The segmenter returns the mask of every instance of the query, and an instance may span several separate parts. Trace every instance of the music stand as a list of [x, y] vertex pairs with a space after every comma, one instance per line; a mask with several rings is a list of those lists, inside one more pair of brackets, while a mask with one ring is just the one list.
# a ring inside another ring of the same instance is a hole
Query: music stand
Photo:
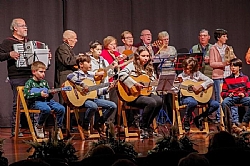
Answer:
[[177, 59], [174, 65], [175, 66], [175, 70], [177, 75], [181, 73], [183, 70], [182, 64], [183, 60], [188, 58], [189, 57], [195, 57], [198, 61], [199, 66], [199, 70], [203, 69], [202, 68], [203, 57], [203, 53], [180, 53], [178, 54], [177, 55]]
[[[176, 90], [178, 90], [178, 87], [173, 86], [176, 76], [176, 74], [170, 74], [168, 75], [160, 75], [159, 80], [158, 87], [157, 85], [156, 91], [158, 92], [162, 92], [163, 95], [163, 92], [172, 93], [176, 93]], [[158, 123], [163, 124], [164, 122], [164, 117], [166, 118], [165, 121], [165, 122], [169, 121], [171, 125], [172, 123], [168, 115], [164, 109], [163, 110], [163, 106], [159, 113], [157, 120]], [[164, 100], [162, 96], [162, 105], [164, 105]], [[159, 119], [161, 118], [162, 120]]]

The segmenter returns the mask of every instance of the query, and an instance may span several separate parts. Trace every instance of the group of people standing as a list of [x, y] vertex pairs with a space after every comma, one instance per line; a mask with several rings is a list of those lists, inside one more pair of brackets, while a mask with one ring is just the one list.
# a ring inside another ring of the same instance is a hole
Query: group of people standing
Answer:
[[[105, 122], [110, 121], [115, 123], [117, 109], [118, 95], [114, 85], [116, 81], [122, 82], [126, 87], [130, 88], [134, 87], [139, 91], [145, 86], [132, 78], [142, 75], [147, 75], [151, 81], [157, 80], [159, 76], [157, 68], [153, 61], [157, 56], [166, 54], [175, 58], [173, 60], [165, 61], [164, 64], [168, 69], [165, 74], [175, 74], [174, 63], [177, 56], [177, 52], [174, 46], [169, 46], [169, 34], [165, 31], [160, 32], [158, 35], [159, 42], [152, 43], [152, 35], [149, 29], [143, 29], [140, 36], [141, 43], [133, 44], [133, 34], [129, 31], [124, 31], [121, 35], [121, 39], [124, 44], [123, 46], [117, 46], [117, 39], [112, 36], [108, 36], [103, 39], [103, 43], [96, 41], [89, 42], [89, 52], [76, 55], [73, 50], [77, 42], [77, 34], [71, 30], [64, 31], [62, 38], [64, 42], [55, 50], [55, 88], [60, 87], [67, 81], [82, 87], [82, 91], [87, 94], [90, 90], [88, 86], [84, 84], [83, 80], [88, 79], [97, 85], [97, 77], [103, 77], [99, 83], [110, 83], [108, 87], [104, 87], [97, 90], [98, 96], [94, 99], [88, 99], [80, 106], [88, 109], [83, 115], [81, 124], [86, 138], [90, 137], [89, 128], [90, 118], [95, 115], [95, 120], [94, 127], [102, 137], [104, 137], [103, 126]], [[201, 129], [203, 118], [216, 111], [216, 119], [220, 120], [220, 111], [219, 109], [221, 86], [225, 77], [226, 78], [222, 87], [222, 98], [233, 97], [233, 102], [243, 102], [240, 99], [248, 96], [248, 77], [243, 76], [246, 84], [242, 85], [240, 82], [236, 85], [231, 83], [233, 78], [238, 79], [243, 75], [239, 72], [242, 66], [241, 61], [235, 57], [230, 61], [226, 61], [225, 55], [229, 47], [226, 43], [227, 39], [227, 31], [223, 29], [216, 29], [214, 36], [217, 42], [213, 45], [209, 43], [210, 36], [207, 30], [204, 29], [199, 32], [199, 43], [191, 48], [190, 53], [203, 53], [204, 61], [202, 71], [198, 71], [198, 63], [196, 58], [189, 58], [183, 61], [183, 72], [176, 77], [181, 81], [190, 80], [197, 82], [202, 80], [206, 82], [192, 89], [198, 92], [206, 89], [210, 86], [214, 86], [215, 99], [209, 101], [207, 110], [201, 115], [196, 116], [194, 120], [196, 126]], [[13, 93], [13, 117], [11, 131], [12, 136], [14, 135], [15, 117], [16, 110], [17, 86], [24, 86], [25, 97], [29, 102], [31, 106], [41, 110], [35, 129], [38, 137], [44, 138], [43, 126], [52, 108], [56, 113], [58, 126], [60, 129], [63, 125], [66, 104], [61, 94], [59, 92], [59, 102], [53, 101], [53, 93], [37, 92], [31, 92], [32, 88], [45, 88], [50, 89], [48, 82], [44, 80], [46, 68], [44, 64], [40, 61], [34, 62], [31, 66], [31, 70], [22, 70], [17, 68], [15, 63], [21, 54], [13, 50], [13, 44], [25, 43], [28, 41], [27, 34], [28, 29], [25, 21], [21, 18], [17, 18], [12, 21], [11, 26], [12, 36], [4, 40], [0, 46], [0, 61], [7, 61], [8, 75]], [[151, 124], [153, 120], [159, 113], [162, 107], [162, 97], [154, 93], [152, 93], [147, 96], [140, 95], [133, 101], [128, 103], [128, 105], [135, 106], [143, 109], [142, 116], [140, 123], [141, 133], [141, 138], [149, 138], [152, 134]], [[181, 102], [187, 105], [185, 113], [185, 118], [184, 127], [186, 131], [190, 131], [190, 116], [198, 103], [191, 96], [181, 96]], [[167, 94], [164, 98], [170, 116], [173, 110], [172, 101], [172, 94]], [[239, 124], [238, 111], [233, 109], [233, 122], [238, 125]], [[223, 106], [233, 106], [232, 101], [224, 100]], [[227, 88], [233, 89], [230, 94], [224, 93]], [[102, 117], [98, 111], [98, 107], [102, 107]], [[230, 76], [230, 86], [227, 86], [229, 78]], [[247, 116], [243, 120], [248, 121]], [[235, 68], [239, 68], [238, 73]], [[20, 131], [19, 136], [23, 136]], [[240, 90], [241, 93], [235, 93]], [[107, 73], [107, 77], [103, 76]]]

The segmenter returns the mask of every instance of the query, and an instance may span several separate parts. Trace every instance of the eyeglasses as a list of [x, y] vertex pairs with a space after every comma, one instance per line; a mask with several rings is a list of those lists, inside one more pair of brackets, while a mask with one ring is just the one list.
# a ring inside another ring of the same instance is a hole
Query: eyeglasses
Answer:
[[198, 35], [201, 37], [207, 37], [209, 35]]
[[152, 36], [152, 34], [143, 34], [140, 36]]
[[125, 39], [133, 39], [133, 37], [125, 37]]
[[17, 27], [26, 28], [28, 28], [26, 24], [22, 24], [24, 25], [17, 25]]

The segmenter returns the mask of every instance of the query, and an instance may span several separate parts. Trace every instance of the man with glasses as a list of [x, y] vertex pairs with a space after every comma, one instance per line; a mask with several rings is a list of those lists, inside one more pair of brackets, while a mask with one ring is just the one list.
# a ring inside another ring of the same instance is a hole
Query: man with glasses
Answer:
[[[62, 36], [62, 44], [56, 49], [55, 54], [55, 87], [60, 88], [62, 85], [67, 79], [67, 75], [71, 73], [76, 70], [77, 70], [76, 59], [77, 56], [75, 54], [73, 50], [77, 42], [77, 35], [74, 31], [70, 30], [65, 30]], [[64, 105], [65, 106], [61, 93], [58, 93], [59, 99], [59, 103]]]
[[141, 35], [140, 36], [141, 42], [137, 44], [133, 45], [136, 47], [142, 46], [146, 46], [150, 52], [152, 56], [158, 52], [159, 48], [155, 46], [154, 46], [151, 44], [152, 40], [152, 35], [150, 31], [151, 30], [145, 29], [141, 31]]
[[204, 29], [203, 29], [201, 30], [200, 30], [198, 38], [199, 42], [199, 43], [195, 45], [190, 49], [190, 53], [203, 53], [203, 57], [204, 61], [202, 68], [202, 72], [207, 76], [210, 78], [212, 78], [212, 69], [209, 64], [209, 51], [212, 45], [212, 44], [209, 43], [210, 37], [208, 30]]
[[[21, 18], [17, 18], [13, 19], [9, 29], [13, 32], [12, 36], [7, 38], [3, 40], [2, 44], [0, 46], [0, 61], [7, 61], [8, 80], [11, 86], [11, 88], [13, 92], [13, 106], [11, 124], [11, 136], [13, 137], [14, 135], [16, 115], [16, 110], [17, 102], [16, 104], [17, 94], [17, 89], [16, 91], [17, 86], [24, 86], [26, 81], [30, 78], [31, 74], [31, 70], [23, 70], [19, 68], [16, 67], [16, 62], [20, 56], [20, 54], [19, 53], [14, 51], [13, 48], [13, 44], [18, 44], [22, 43], [23, 44], [28, 41], [27, 37], [27, 33], [28, 29], [26, 24], [24, 20]], [[23, 135], [20, 131], [18, 136], [23, 136]]]

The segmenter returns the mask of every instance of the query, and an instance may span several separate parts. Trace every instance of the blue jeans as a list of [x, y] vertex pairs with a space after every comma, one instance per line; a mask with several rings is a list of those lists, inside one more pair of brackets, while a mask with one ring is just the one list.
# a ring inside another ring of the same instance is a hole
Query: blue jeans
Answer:
[[[191, 117], [192, 113], [195, 109], [199, 103], [192, 97], [190, 96], [186, 96], [188, 97], [182, 97], [181, 100], [180, 104], [183, 105], [187, 105], [185, 112], [185, 117]], [[217, 101], [213, 100], [209, 100], [207, 104], [208, 104], [208, 108], [207, 109], [204, 113], [204, 114], [202, 115], [207, 116], [211, 114], [219, 108], [219, 103]]]
[[[244, 106], [248, 106], [249, 108], [250, 104], [250, 97], [242, 97], [244, 98], [236, 97], [226, 97], [221, 104], [222, 108], [225, 113], [226, 109], [231, 107], [232, 108], [231, 106], [235, 104], [242, 104]], [[248, 123], [250, 119], [250, 110], [248, 107], [248, 109], [244, 115], [242, 121], [243, 122], [244, 122]], [[231, 108], [231, 112], [231, 113], [233, 117], [233, 113], [232, 111], [233, 111]], [[233, 123], [233, 120], [232, 121]]]
[[[223, 79], [213, 79], [214, 83], [214, 92], [213, 90], [214, 94], [215, 100], [219, 102], [220, 104], [221, 100], [220, 102], [221, 98], [220, 94], [221, 92], [221, 84], [223, 83]], [[233, 123], [237, 123], [239, 122], [238, 107], [234, 106], [231, 107], [232, 121]], [[219, 121], [220, 121], [220, 106], [216, 111], [216, 120]]]
[[99, 112], [98, 111], [98, 107], [102, 107], [103, 108], [102, 110], [104, 122], [105, 121], [109, 118], [111, 114], [117, 110], [117, 105], [113, 102], [108, 100], [100, 99], [97, 98], [93, 100], [86, 100], [83, 106], [83, 107], [88, 108], [85, 113], [84, 122], [85, 123], [89, 123], [91, 119], [91, 117], [95, 115], [95, 122], [98, 122], [100, 118]]
[[48, 101], [50, 102], [39, 101], [35, 101], [35, 102], [32, 108], [37, 109], [38, 109], [42, 112], [39, 115], [38, 125], [40, 126], [44, 125], [44, 124], [46, 120], [50, 114], [51, 110], [55, 110], [54, 111], [56, 115], [56, 119], [57, 125], [60, 129], [62, 126], [63, 120], [65, 112], [65, 107], [59, 103], [53, 100]]

